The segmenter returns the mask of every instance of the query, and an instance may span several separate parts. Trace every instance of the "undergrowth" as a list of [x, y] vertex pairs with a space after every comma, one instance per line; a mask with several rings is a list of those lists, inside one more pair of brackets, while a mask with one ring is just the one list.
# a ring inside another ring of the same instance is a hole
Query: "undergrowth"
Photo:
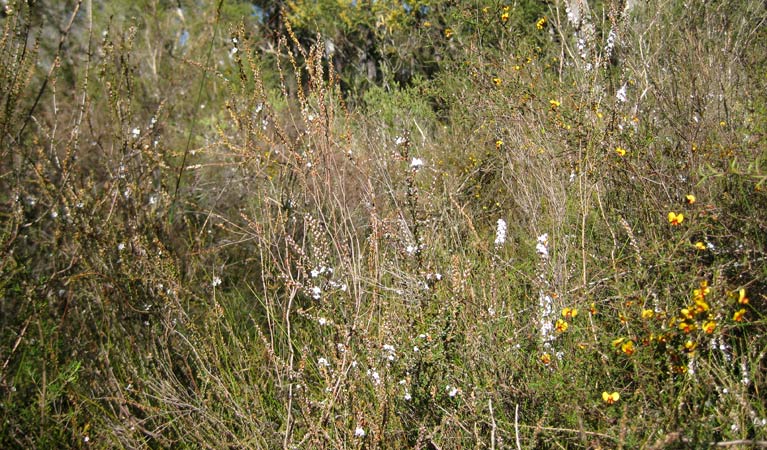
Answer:
[[[0, 445], [4, 448], [674, 448], [767, 445], [765, 305], [767, 301], [767, 191], [765, 169], [767, 12], [761, 2], [656, 3], [623, 7], [612, 1], [577, 9], [578, 2], [457, 5], [437, 2], [406, 8], [381, 1], [382, 23], [371, 25], [364, 10], [338, 5], [342, 22], [329, 39], [306, 31], [317, 11], [296, 2], [272, 32], [242, 15], [246, 5], [224, 1], [186, 12], [149, 1], [143, 11], [82, 1], [59, 13], [56, 45], [50, 45], [51, 17], [21, 1], [5, 5], [0, 43], [0, 197], [1, 211]], [[380, 50], [378, 72], [354, 64], [349, 39], [365, 27]]]

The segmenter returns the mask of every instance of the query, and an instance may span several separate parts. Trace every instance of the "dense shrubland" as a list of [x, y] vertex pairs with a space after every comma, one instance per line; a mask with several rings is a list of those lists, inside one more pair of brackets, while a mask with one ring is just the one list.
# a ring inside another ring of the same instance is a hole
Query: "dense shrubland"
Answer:
[[764, 136], [767, 129], [767, 12], [762, 2], [590, 2], [459, 2], [167, 2], [146, 0], [139, 2], [5, 2], [0, 43], [0, 189], [1, 221], [0, 442], [3, 448], [97, 447], [102, 448], [677, 448], [767, 445], [765, 305], [767, 301], [767, 204]]

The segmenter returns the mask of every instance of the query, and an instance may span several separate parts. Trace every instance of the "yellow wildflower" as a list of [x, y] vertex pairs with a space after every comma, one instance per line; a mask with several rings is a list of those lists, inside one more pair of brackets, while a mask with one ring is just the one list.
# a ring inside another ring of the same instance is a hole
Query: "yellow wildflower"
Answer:
[[546, 19], [547, 18], [543, 17], [539, 19], [538, 20], [536, 23], [536, 27], [538, 30], [542, 30], [544, 27], [546, 23]]
[[625, 354], [629, 356], [630, 356], [635, 353], [635, 347], [633, 341], [629, 340], [627, 341], [621, 345], [621, 351]]
[[736, 312], [735, 312], [733, 316], [733, 320], [737, 322], [742, 322], [745, 315], [746, 311], [745, 309], [741, 309]]
[[641, 316], [644, 319], [649, 319], [653, 317], [654, 315], [654, 311], [651, 309], [643, 309]]
[[561, 104], [558, 100], [552, 99], [548, 101], [552, 109], [554, 109], [558, 108]]
[[555, 324], [555, 328], [557, 332], [563, 333], [567, 330], [569, 326], [567, 322], [561, 319], [558, 319]]
[[704, 322], [702, 326], [703, 331], [707, 334], [711, 334], [715, 331], [716, 327], [716, 322], [715, 322], [711, 320], [710, 321]]
[[451, 28], [447, 28], [444, 30], [444, 34], [447, 39], [451, 38], [453, 34], [453, 30]]
[[690, 323], [684, 321], [679, 323], [679, 329], [685, 333], [685, 334], [689, 334], [690, 333], [696, 329], [696, 325], [694, 323]]
[[695, 195], [689, 194], [685, 196], [685, 198], [686, 202], [691, 205], [695, 203], [696, 202], [696, 198]]
[[668, 215], [668, 220], [671, 225], [676, 226], [680, 225], [684, 220], [684, 217], [682, 213], [669, 212]]
[[562, 310], [562, 316], [567, 319], [572, 319], [576, 317], [578, 313], [578, 309], [574, 308], [567, 307]]
[[709, 311], [710, 308], [708, 304], [702, 299], [696, 299], [695, 302], [695, 307], [694, 309], [696, 314], [700, 314], [704, 312]]
[[615, 150], [618, 155], [622, 157], [626, 155], [627, 151], [623, 148], [621, 147], [617, 147], [616, 150]]
[[504, 22], [508, 21], [509, 17], [509, 12], [504, 12], [501, 14], [501, 18], [502, 22]]
[[605, 403], [610, 405], [616, 403], [620, 398], [620, 394], [617, 392], [610, 393], [606, 392], [602, 392], [602, 398]]
[[696, 249], [701, 250], [705, 250], [706, 248], [705, 244], [701, 241], [699, 241], [694, 244], [694, 245]]
[[502, 79], [498, 77], [494, 77], [492, 80], [493, 82], [496, 86], [500, 86], [502, 83]]
[[746, 296], [746, 292], [745, 288], [743, 288], [739, 290], [738, 297], [738, 303], [744, 305], [749, 303], [749, 300]]
[[619, 321], [622, 323], [620, 324], [625, 324], [628, 322], [628, 318], [622, 313], [619, 313], [618, 315]]
[[551, 355], [548, 353], [543, 353], [540, 358], [541, 362], [546, 365], [550, 364], [551, 362]]
[[495, 144], [496, 150], [499, 150], [503, 145], [504, 144], [502, 140], [500, 139], [499, 139], [495, 141]]
[[684, 345], [684, 350], [687, 352], [693, 352], [697, 346], [697, 343], [691, 340], [687, 340]]

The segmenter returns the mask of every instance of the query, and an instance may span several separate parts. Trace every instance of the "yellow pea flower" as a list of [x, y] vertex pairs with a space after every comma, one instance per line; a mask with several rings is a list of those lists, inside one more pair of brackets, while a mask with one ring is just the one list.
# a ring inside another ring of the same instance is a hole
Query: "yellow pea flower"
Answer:
[[651, 309], [643, 309], [641, 316], [644, 319], [649, 319], [653, 317], [654, 315], [654, 311]]
[[621, 147], [617, 147], [616, 150], [615, 150], [618, 155], [622, 157], [626, 155], [627, 151], [623, 148]]
[[745, 309], [741, 309], [736, 312], [735, 312], [733, 316], [733, 320], [737, 322], [742, 322], [745, 315], [746, 311]]
[[684, 215], [681, 213], [678, 214], [674, 212], [669, 212], [668, 215], [668, 220], [671, 225], [676, 226], [680, 225], [684, 220]]
[[686, 202], [691, 205], [695, 203], [696, 202], [696, 198], [695, 195], [689, 194], [685, 196], [685, 198]]
[[602, 398], [604, 402], [605, 403], [609, 405], [616, 403], [620, 398], [620, 394], [617, 392], [609, 393], [605, 391], [605, 392], [602, 393]]
[[746, 296], [746, 292], [745, 288], [743, 288], [739, 290], [738, 299], [738, 303], [744, 305], [749, 303], [749, 299]]
[[685, 333], [685, 334], [689, 334], [690, 333], [696, 329], [696, 325], [694, 323], [684, 322], [680, 322], [679, 325], [679, 329]]
[[630, 341], [627, 341], [621, 345], [621, 351], [628, 356], [634, 355], [635, 351], [635, 347], [633, 341], [629, 340]]
[[555, 324], [555, 328], [557, 332], [563, 333], [567, 330], [569, 326], [567, 322], [561, 319], [558, 319]]
[[578, 309], [574, 308], [567, 307], [562, 310], [562, 316], [567, 319], [572, 319], [576, 317], [578, 313]]
[[542, 30], [544, 27], [546, 23], [546, 19], [547, 18], [543, 17], [539, 19], [538, 20], [536, 23], [536, 27], [538, 30]]
[[694, 244], [694, 245], [696, 249], [700, 250], [704, 250], [706, 249], [706, 245], [701, 241], [699, 241]]

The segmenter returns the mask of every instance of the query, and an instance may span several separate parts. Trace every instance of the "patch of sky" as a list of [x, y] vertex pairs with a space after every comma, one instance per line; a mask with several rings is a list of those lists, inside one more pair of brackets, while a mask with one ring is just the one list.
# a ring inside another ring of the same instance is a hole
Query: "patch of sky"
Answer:
[[187, 43], [189, 39], [190, 35], [188, 31], [189, 30], [183, 30], [179, 37], [178, 43], [179, 47], [184, 47]]

